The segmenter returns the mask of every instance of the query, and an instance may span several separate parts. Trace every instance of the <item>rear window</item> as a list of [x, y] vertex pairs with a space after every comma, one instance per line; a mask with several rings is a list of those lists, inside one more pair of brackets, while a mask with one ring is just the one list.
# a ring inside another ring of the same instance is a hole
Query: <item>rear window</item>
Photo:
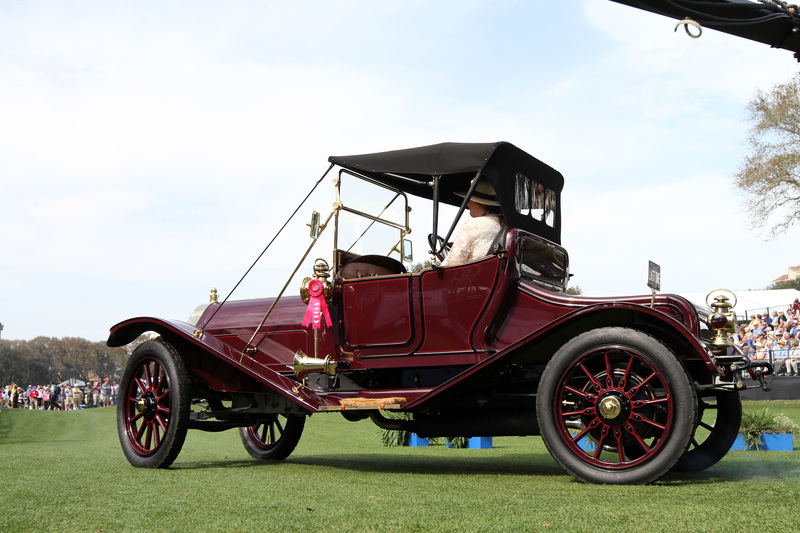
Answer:
[[515, 206], [517, 213], [528, 216], [536, 220], [544, 223], [551, 227], [555, 225], [555, 214], [557, 199], [556, 193], [552, 190], [523, 174], [517, 172], [515, 186]]

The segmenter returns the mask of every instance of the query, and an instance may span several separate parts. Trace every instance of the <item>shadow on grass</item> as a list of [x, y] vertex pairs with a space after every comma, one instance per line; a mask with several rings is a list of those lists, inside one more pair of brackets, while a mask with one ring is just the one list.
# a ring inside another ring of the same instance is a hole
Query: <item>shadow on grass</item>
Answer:
[[438, 456], [415, 456], [405, 455], [399, 456], [372, 454], [345, 454], [293, 456], [283, 461], [240, 460], [196, 461], [192, 462], [180, 461], [173, 464], [171, 468], [177, 470], [272, 467], [280, 465], [287, 467], [319, 467], [369, 473], [445, 475], [507, 475], [511, 476], [526, 475], [562, 476], [566, 474], [549, 455], [521, 457], [470, 457], [466, 455], [450, 458]]
[[[461, 476], [479, 475], [532, 476], [569, 476], [548, 454], [517, 455], [501, 457], [460, 455], [456, 457], [373, 454], [364, 453], [352, 454], [333, 454], [327, 455], [300, 455], [291, 457], [283, 461], [262, 461], [253, 459], [177, 462], [170, 468], [176, 470], [187, 470], [253, 468], [279, 468], [316, 467], [379, 474], [407, 474]], [[748, 459], [724, 460], [708, 470], [696, 473], [670, 472], [652, 484], [658, 486], [683, 486], [745, 481], [772, 481], [797, 479], [800, 475], [800, 464], [778, 460], [766, 464], [762, 457], [755, 456]]]
[[564, 475], [564, 471], [547, 455], [539, 456], [533, 455], [526, 457], [494, 457], [461, 455], [457, 457], [448, 458], [439, 456], [414, 456], [406, 455], [400, 456], [365, 454], [336, 454], [299, 457], [292, 460], [294, 464], [311, 465], [362, 472], [389, 473], [461, 475], [479, 475], [483, 474], [500, 475]]

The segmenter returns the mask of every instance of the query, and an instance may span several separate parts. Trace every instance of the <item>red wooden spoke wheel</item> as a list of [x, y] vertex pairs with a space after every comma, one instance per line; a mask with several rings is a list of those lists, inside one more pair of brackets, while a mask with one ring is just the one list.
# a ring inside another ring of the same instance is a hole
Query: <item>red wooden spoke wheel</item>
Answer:
[[694, 388], [679, 360], [668, 348], [653, 338], [639, 331], [622, 328], [602, 328], [579, 335], [564, 345], [555, 355], [543, 374], [536, 404], [542, 436], [552, 455], [566, 470], [580, 480], [597, 483], [648, 483], [660, 477], [674, 466], [686, 449], [693, 432], [697, 406]]
[[239, 429], [241, 439], [246, 449], [251, 456], [258, 459], [282, 460], [289, 456], [296, 446], [302, 434], [305, 422], [305, 416], [299, 415], [282, 415], [274, 414], [262, 422], [249, 427], [243, 427]]
[[188, 429], [189, 411], [189, 385], [186, 371], [180, 356], [172, 346], [161, 340], [144, 342], [133, 353], [126, 364], [121, 384], [117, 410], [117, 421], [119, 436], [124, 453], [131, 464], [138, 467], [153, 468], [166, 468], [174, 461], [181, 449]]

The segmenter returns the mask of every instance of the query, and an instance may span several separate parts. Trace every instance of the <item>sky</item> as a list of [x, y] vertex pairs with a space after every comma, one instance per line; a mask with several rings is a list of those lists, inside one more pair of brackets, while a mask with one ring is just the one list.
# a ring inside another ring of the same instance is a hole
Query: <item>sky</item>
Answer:
[[[672, 20], [605, 0], [559, 2], [367, 0], [285, 2], [263, 1], [95, 1], [0, 2], [0, 321], [4, 340], [71, 336], [104, 341], [112, 324], [137, 316], [186, 319], [214, 286], [225, 296], [326, 169], [329, 155], [365, 153], [445, 142], [511, 142], [564, 174], [562, 243], [570, 254], [573, 282], [587, 295], [646, 294], [648, 260], [662, 266], [662, 292], [701, 293], [722, 287], [733, 290], [762, 289], [800, 261], [797, 227], [782, 235], [751, 229], [742, 195], [732, 187], [732, 177], [747, 154], [747, 104], [756, 92], [789, 80], [799, 68], [791, 53], [709, 30], [692, 40]], [[276, 295], [296, 261], [293, 249], [269, 260], [255, 291]], [[426, 226], [414, 232], [415, 260], [424, 260]], [[291, 237], [302, 249], [308, 241], [306, 230]], [[329, 180], [325, 182], [327, 201], [333, 201]], [[311, 215], [303, 206], [301, 228]], [[414, 216], [425, 206], [412, 204]]]

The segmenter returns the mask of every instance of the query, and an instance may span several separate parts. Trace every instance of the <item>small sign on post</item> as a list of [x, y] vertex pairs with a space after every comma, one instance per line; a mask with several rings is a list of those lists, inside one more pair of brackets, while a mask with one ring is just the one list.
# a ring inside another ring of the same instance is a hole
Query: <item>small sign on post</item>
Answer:
[[651, 307], [654, 307], [655, 297], [656, 293], [661, 289], [660, 285], [661, 281], [661, 269], [659, 265], [649, 260], [648, 273], [648, 281], [647, 286], [652, 290], [652, 294]]

